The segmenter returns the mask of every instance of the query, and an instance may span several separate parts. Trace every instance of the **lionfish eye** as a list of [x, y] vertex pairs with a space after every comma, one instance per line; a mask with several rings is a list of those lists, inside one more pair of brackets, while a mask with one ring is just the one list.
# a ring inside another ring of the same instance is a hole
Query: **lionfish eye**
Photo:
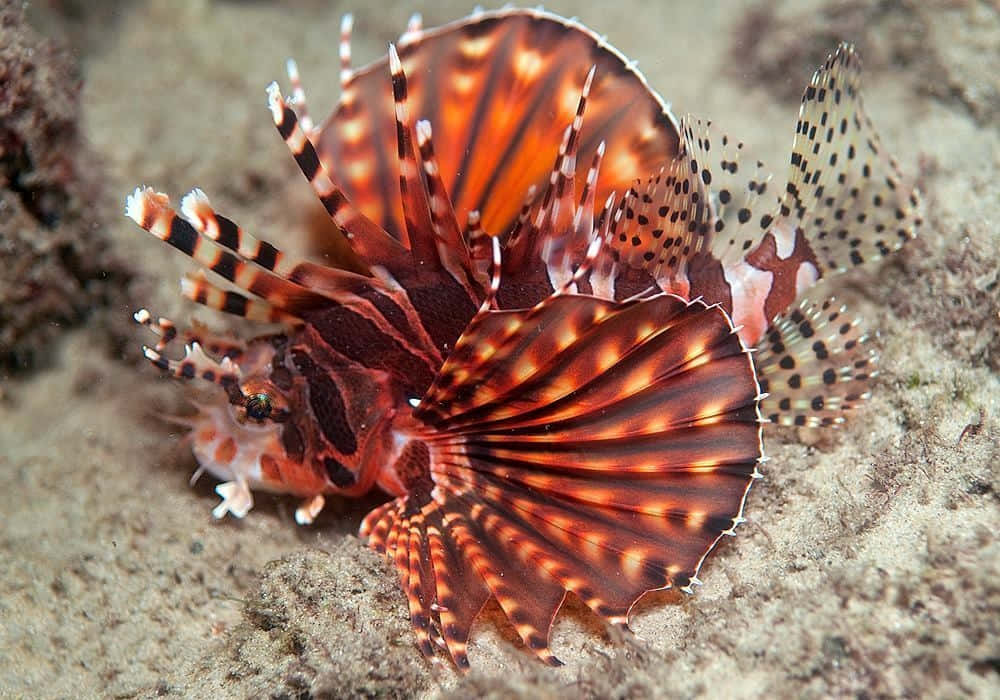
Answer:
[[250, 418], [259, 421], [264, 421], [270, 417], [273, 409], [272, 402], [270, 396], [264, 393], [257, 393], [247, 397], [245, 405], [246, 415]]

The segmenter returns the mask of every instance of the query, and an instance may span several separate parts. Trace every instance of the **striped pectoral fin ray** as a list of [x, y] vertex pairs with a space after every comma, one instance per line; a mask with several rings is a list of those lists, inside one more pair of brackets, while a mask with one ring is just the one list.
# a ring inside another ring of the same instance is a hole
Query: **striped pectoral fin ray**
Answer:
[[875, 352], [869, 347], [860, 323], [846, 308], [831, 298], [819, 304], [804, 300], [788, 312], [776, 318], [771, 328], [758, 344], [757, 367], [762, 391], [768, 394], [761, 404], [761, 414], [773, 423], [809, 427], [835, 425], [844, 422], [847, 412], [870, 396], [870, 380], [877, 375]]
[[[742, 349], [724, 313], [706, 313], [703, 303], [688, 304], [674, 296], [661, 294], [642, 301], [618, 303], [577, 295], [555, 296], [531, 310], [479, 315], [473, 326], [474, 333], [464, 335], [440, 372], [422, 414], [428, 419], [437, 412], [440, 427], [456, 430], [468, 424], [522, 432], [527, 426], [546, 425], [554, 435], [572, 432], [581, 421], [587, 421], [597, 435], [615, 435], [624, 430], [642, 434], [649, 407], [667, 396], [674, 397], [717, 381], [722, 385], [715, 405], [721, 408], [736, 385], [727, 386], [711, 371], [732, 362]], [[659, 424], [681, 425], [707, 415], [705, 406], [678, 401], [675, 412], [657, 412]], [[628, 354], [629, 363], [620, 362]]]
[[492, 593], [474, 567], [466, 564], [458, 538], [450, 525], [459, 514], [440, 507], [427, 517], [428, 531], [434, 574], [441, 634], [452, 658], [459, 668], [469, 668], [466, 648], [472, 624]]
[[427, 534], [425, 518], [421, 512], [407, 518], [404, 523], [397, 546], [397, 568], [407, 567], [404, 589], [408, 598], [411, 622], [418, 640], [418, 644], [425, 655], [429, 657], [433, 656], [433, 638], [440, 626], [439, 615], [431, 602], [437, 599], [434, 573], [431, 564], [430, 543]]
[[434, 244], [431, 219], [430, 202], [414, 147], [409, 113], [407, 77], [394, 45], [389, 44], [389, 65], [394, 105], [394, 117], [396, 132], [396, 157], [399, 168], [398, 180], [404, 225], [403, 240], [417, 261], [425, 262], [437, 259], [433, 256]]
[[443, 183], [432, 143], [432, 129], [429, 121], [419, 121], [414, 128], [408, 97], [408, 79], [395, 47], [390, 44], [390, 70], [394, 101], [397, 139], [397, 156], [400, 171], [399, 184], [407, 241], [416, 265], [432, 264], [443, 269], [465, 288], [470, 298], [478, 298], [478, 291], [473, 284], [474, 275], [468, 250], [459, 229], [449, 195]]
[[407, 259], [403, 245], [354, 206], [342, 188], [334, 179], [330, 166], [321, 159], [315, 147], [299, 123], [298, 116], [285, 100], [276, 84], [272, 83], [268, 89], [268, 100], [274, 123], [297, 163], [333, 222], [346, 237], [351, 247], [364, 264], [385, 266], [391, 269]]
[[301, 287], [319, 292], [341, 303], [357, 302], [364, 293], [381, 287], [377, 281], [359, 273], [315, 263], [284, 251], [264, 240], [257, 238], [228, 218], [216, 212], [205, 194], [199, 189], [195, 189], [182, 199], [180, 211], [182, 216], [201, 234], [234, 253], [242, 260], [249, 262], [278, 277]]
[[199, 275], [185, 277], [181, 283], [182, 294], [193, 301], [224, 312], [258, 321], [292, 323], [338, 313], [347, 307], [354, 309], [354, 316], [362, 316], [384, 328], [390, 325], [378, 309], [393, 309], [397, 323], [416, 318], [416, 312], [404, 303], [402, 309], [394, 300], [402, 296], [378, 279], [340, 269], [327, 267], [286, 254], [265, 241], [255, 238], [231, 221], [213, 210], [204, 194], [198, 189], [183, 198], [180, 215], [171, 208], [168, 197], [149, 188], [139, 188], [128, 198], [127, 214], [142, 227], [189, 256], [236, 287], [260, 298], [254, 298], [238, 291], [221, 288]]
[[[126, 214], [142, 228], [184, 253], [203, 266], [239, 288], [265, 300], [271, 308], [265, 313], [282, 313], [297, 317], [306, 311], [333, 305], [329, 297], [284, 278], [268, 267], [243, 257], [202, 231], [203, 227], [196, 218], [194, 225], [174, 211], [167, 196], [150, 188], [138, 188], [126, 200]], [[228, 302], [243, 305], [242, 295], [235, 295]], [[241, 315], [249, 315], [251, 307], [247, 305], [245, 314], [234, 306], [232, 312]], [[262, 307], [252, 310], [254, 314], [266, 312]], [[191, 289], [193, 295], [199, 290]], [[210, 293], [207, 287], [204, 294]]]
[[[368, 537], [370, 546], [396, 565], [410, 605], [411, 621], [419, 639], [429, 641], [432, 634], [439, 635], [456, 665], [463, 670], [470, 667], [467, 654], [468, 639], [473, 622], [491, 596], [491, 591], [473, 564], [466, 558], [461, 544], [468, 535], [464, 513], [456, 510], [457, 502], [438, 503], [425, 498], [418, 520], [406, 515], [413, 512], [418, 497], [408, 494], [371, 512], [362, 525], [361, 534]], [[402, 538], [396, 534], [404, 521], [415, 536]], [[425, 654], [433, 656], [434, 647], [422, 641], [420, 647]], [[410, 585], [414, 575], [424, 583], [423, 587]], [[419, 568], [414, 572], [410, 562], [419, 563]]]
[[562, 665], [548, 648], [552, 623], [565, 597], [565, 588], [551, 576], [538, 570], [536, 562], [532, 560], [529, 549], [515, 546], [497, 547], [498, 542], [513, 542], [514, 533], [510, 530], [508, 520], [491, 508], [481, 506], [478, 499], [461, 497], [466, 485], [459, 483], [449, 495], [461, 509], [460, 513], [452, 518], [449, 528], [462, 555], [489, 590], [522, 640], [541, 660], [550, 665]]
[[[552, 621], [568, 590], [611, 623], [626, 624], [632, 604], [647, 591], [672, 586], [689, 590], [708, 551], [741, 520], [742, 505], [761, 458], [758, 389], [751, 358], [721, 309], [664, 295], [625, 304], [588, 296], [558, 295], [535, 309], [481, 312], [415, 411], [418, 438], [427, 444], [431, 487], [422, 498], [425, 524], [436, 518], [431, 549], [431, 566], [449, 582], [438, 590], [438, 604], [461, 615], [448, 649], [463, 651], [469, 621], [481, 604], [484, 587], [462, 583], [471, 595], [459, 605], [440, 602], [441, 590], [456, 593], [455, 571], [473, 571], [499, 603], [527, 645], [550, 664], [556, 662], [547, 645]], [[364, 529], [376, 547], [388, 548], [400, 509], [387, 508], [373, 514]], [[552, 344], [563, 329], [533, 321], [553, 307], [552, 318], [572, 316], [576, 325], [573, 338]], [[503, 385], [502, 398], [482, 400], [475, 396], [480, 390], [493, 398]], [[593, 352], [595, 342], [604, 346], [604, 354]]]
[[297, 323], [298, 319], [262, 300], [251, 298], [239, 292], [222, 288], [207, 280], [202, 270], [195, 274], [187, 274], [181, 280], [181, 293], [185, 298], [213, 309], [255, 321], [269, 323], [279, 322], [286, 323]]
[[602, 141], [594, 155], [594, 162], [583, 187], [585, 202], [589, 199], [589, 211], [576, 206], [575, 178], [577, 170], [577, 157], [589, 93], [593, 82], [595, 68], [591, 68], [582, 86], [576, 112], [571, 123], [567, 125], [536, 219], [538, 245], [526, 242], [529, 248], [537, 248], [542, 255], [550, 279], [556, 287], [563, 286], [573, 275], [572, 264], [580, 262], [592, 236], [593, 224], [593, 192], [606, 146]]

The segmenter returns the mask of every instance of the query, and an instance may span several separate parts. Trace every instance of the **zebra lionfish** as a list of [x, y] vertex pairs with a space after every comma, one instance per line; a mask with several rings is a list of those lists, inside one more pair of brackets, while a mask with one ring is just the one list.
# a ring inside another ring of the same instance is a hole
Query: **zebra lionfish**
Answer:
[[[310, 524], [331, 495], [357, 497], [377, 487], [390, 497], [364, 519], [360, 533], [396, 567], [420, 649], [430, 658], [440, 650], [465, 669], [470, 626], [489, 598], [494, 597], [527, 646], [546, 663], [559, 664], [549, 647], [551, 625], [569, 591], [611, 625], [626, 626], [635, 601], [648, 591], [674, 587], [690, 593], [707, 554], [741, 522], [747, 491], [760, 474], [763, 423], [827, 427], [866, 397], [875, 359], [856, 320], [836, 302], [802, 300], [817, 280], [887, 255], [911, 238], [920, 222], [917, 197], [880, 146], [859, 95], [860, 62], [851, 45], [841, 45], [814, 75], [802, 98], [786, 186], [775, 194], [761, 163], [744, 155], [742, 144], [691, 118], [677, 121], [631, 63], [588, 28], [541, 10], [504, 9], [427, 30], [415, 18], [387, 56], [360, 70], [350, 67], [350, 17], [344, 20], [340, 49], [342, 93], [336, 111], [319, 127], [311, 120], [295, 64], [289, 61], [290, 100], [272, 83], [267, 97], [275, 126], [345, 241], [343, 256], [328, 266], [289, 255], [216, 212], [197, 188], [182, 199], [178, 215], [165, 195], [143, 187], [127, 198], [126, 214], [229, 284], [198, 275], [182, 280], [182, 295], [210, 308], [258, 321], [284, 323], [285, 331], [245, 340], [210, 339], [141, 310], [135, 318], [161, 337], [144, 355], [168, 373], [218, 385], [188, 421], [199, 468], [222, 480], [215, 517], [247, 515], [254, 489], [292, 494], [303, 500], [295, 519]], [[187, 342], [183, 359], [168, 359], [164, 351], [179, 334]]]

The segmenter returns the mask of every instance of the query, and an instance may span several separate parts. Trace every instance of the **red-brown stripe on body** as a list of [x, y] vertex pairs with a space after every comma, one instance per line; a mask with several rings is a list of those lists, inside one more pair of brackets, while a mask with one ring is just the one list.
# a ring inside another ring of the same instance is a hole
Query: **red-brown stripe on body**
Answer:
[[733, 298], [731, 286], [726, 277], [726, 273], [720, 261], [708, 251], [693, 256], [688, 262], [686, 272], [689, 283], [689, 292], [690, 298], [702, 298], [707, 304], [719, 304], [729, 313], [733, 313]]
[[342, 455], [351, 456], [357, 452], [358, 445], [354, 427], [350, 424], [343, 394], [327, 370], [316, 365], [307, 353], [297, 349], [292, 351], [292, 359], [298, 371], [302, 374], [309, 389], [309, 399], [313, 414], [322, 433], [330, 444]]

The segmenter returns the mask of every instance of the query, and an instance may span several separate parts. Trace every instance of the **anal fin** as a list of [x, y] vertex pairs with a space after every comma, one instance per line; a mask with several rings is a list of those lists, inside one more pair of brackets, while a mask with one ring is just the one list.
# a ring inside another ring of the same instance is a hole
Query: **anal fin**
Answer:
[[762, 391], [768, 394], [761, 403], [761, 414], [775, 424], [814, 427], [844, 423], [846, 413], [870, 396], [869, 380], [877, 374], [875, 352], [866, 344], [867, 338], [860, 326], [859, 320], [847, 312], [846, 308], [831, 298], [817, 305], [804, 300], [788, 312], [779, 316], [757, 346], [757, 368]]

